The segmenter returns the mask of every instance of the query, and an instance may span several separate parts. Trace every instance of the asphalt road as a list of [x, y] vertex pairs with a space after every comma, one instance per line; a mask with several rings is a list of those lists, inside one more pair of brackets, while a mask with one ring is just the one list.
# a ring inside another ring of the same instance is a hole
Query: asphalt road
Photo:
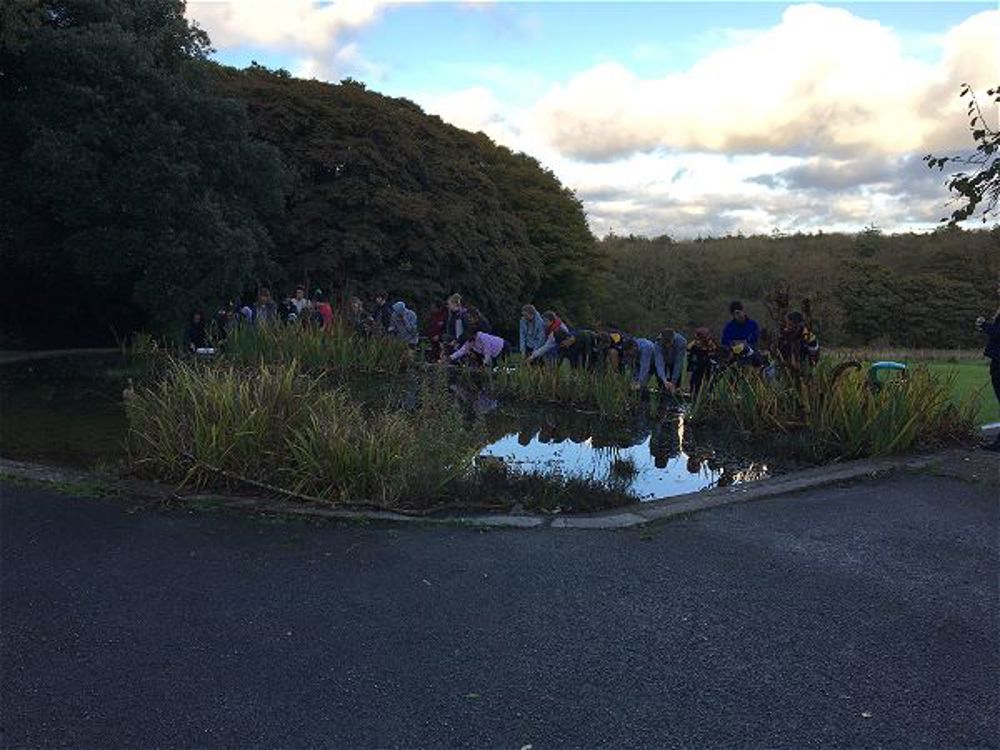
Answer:
[[225, 513], [139, 510], [118, 502], [76, 498], [5, 484], [2, 497], [2, 744], [7, 747], [474, 747], [478, 748], [633, 747], [999, 747], [998, 500], [993, 490], [951, 479], [910, 476], [717, 509], [647, 531], [490, 531], [277, 522]]

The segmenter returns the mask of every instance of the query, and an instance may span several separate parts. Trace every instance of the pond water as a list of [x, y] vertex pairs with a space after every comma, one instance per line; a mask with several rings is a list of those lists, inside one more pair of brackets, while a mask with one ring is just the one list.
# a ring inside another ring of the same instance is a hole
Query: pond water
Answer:
[[[511, 470], [584, 477], [603, 482], [614, 481], [642, 500], [658, 499], [712, 487], [751, 481], [775, 472], [774, 462], [750, 454], [749, 446], [733, 443], [718, 435], [704, 435], [685, 424], [682, 412], [644, 413], [627, 422], [602, 420], [595, 414], [569, 409], [502, 404], [484, 394], [455, 387], [455, 396], [482, 418], [488, 442], [480, 449], [480, 461], [504, 461]], [[121, 393], [131, 379], [138, 385], [152, 378], [155, 364], [144, 358], [129, 358], [118, 355], [77, 355], [0, 364], [0, 456], [78, 467], [112, 466], [124, 460], [123, 440], [127, 427]]]
[[588, 477], [601, 481], [620, 478], [639, 500], [652, 500], [714, 487], [746, 482], [768, 476], [769, 468], [766, 462], [725, 458], [705, 446], [686, 448], [684, 442], [684, 418], [680, 415], [664, 418], [647, 429], [641, 429], [634, 435], [638, 442], [603, 445], [599, 430], [583, 439], [566, 436], [553, 429], [552, 423], [506, 435], [483, 448], [479, 456], [500, 459], [515, 470]]

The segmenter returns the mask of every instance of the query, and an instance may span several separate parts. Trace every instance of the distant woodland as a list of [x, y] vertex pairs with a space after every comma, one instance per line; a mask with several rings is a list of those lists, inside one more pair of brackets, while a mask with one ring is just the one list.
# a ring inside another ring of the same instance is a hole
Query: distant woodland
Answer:
[[724, 323], [729, 300], [739, 298], [762, 320], [764, 298], [779, 284], [788, 284], [794, 301], [809, 296], [817, 326], [828, 343], [941, 347], [977, 345], [980, 337], [968, 321], [995, 308], [993, 292], [1000, 269], [1000, 231], [944, 229], [929, 234], [888, 236], [869, 229], [856, 235], [737, 237], [686, 241], [591, 235], [581, 201], [535, 160], [428, 115], [409, 100], [385, 97], [350, 79], [337, 84], [301, 80], [256, 66], [240, 71], [210, 62], [208, 36], [186, 22], [180, 0], [16, 0], [0, 5], [0, 302], [0, 347], [37, 347], [112, 343], [138, 329], [173, 336], [194, 309], [210, 312], [229, 298], [251, 300], [264, 285], [282, 295], [299, 283], [338, 295], [370, 297], [380, 287], [424, 313], [432, 302], [460, 290], [502, 328], [513, 328], [522, 303], [556, 309], [576, 325], [617, 325], [637, 331]]

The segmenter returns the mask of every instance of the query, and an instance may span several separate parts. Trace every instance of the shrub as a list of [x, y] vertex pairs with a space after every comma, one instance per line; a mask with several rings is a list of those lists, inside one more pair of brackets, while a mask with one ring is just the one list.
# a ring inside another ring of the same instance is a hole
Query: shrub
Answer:
[[842, 459], [902, 453], [919, 446], [959, 442], [973, 435], [977, 405], [974, 396], [955, 403], [950, 379], [938, 377], [921, 366], [911, 370], [906, 378], [895, 379], [873, 388], [863, 370], [846, 368], [834, 361], [824, 361], [806, 378], [796, 379], [787, 375], [774, 381], [764, 380], [756, 370], [732, 369], [724, 372], [694, 403], [689, 417], [693, 423], [728, 423], [755, 437], [785, 436], [797, 454], [810, 460]]

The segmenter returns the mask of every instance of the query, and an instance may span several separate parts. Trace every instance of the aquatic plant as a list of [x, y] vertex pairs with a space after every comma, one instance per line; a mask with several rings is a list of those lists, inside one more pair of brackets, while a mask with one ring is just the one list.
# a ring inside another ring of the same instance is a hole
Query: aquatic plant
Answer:
[[721, 423], [731, 425], [754, 437], [780, 437], [801, 457], [811, 460], [832, 460], [902, 453], [919, 446], [953, 443], [969, 439], [973, 434], [977, 404], [974, 397], [955, 402], [950, 378], [937, 376], [921, 366], [910, 370], [907, 377], [895, 379], [880, 386], [872, 386], [863, 370], [842, 367], [840, 362], [829, 359], [814, 368], [809, 378], [795, 378], [788, 375], [766, 381], [756, 370], [735, 368], [722, 373], [693, 403], [689, 415], [691, 423]]
[[289, 363], [295, 360], [302, 368], [393, 374], [398, 373], [413, 361], [412, 352], [402, 341], [390, 336], [358, 337], [337, 318], [330, 328], [301, 325], [240, 325], [232, 330], [221, 346], [224, 357], [232, 362], [257, 363]]
[[474, 427], [467, 427], [457, 407], [435, 390], [435, 383], [426, 384], [421, 403], [413, 413], [388, 409], [366, 411], [343, 388], [328, 389], [320, 376], [305, 374], [296, 360], [286, 364], [260, 364], [250, 369], [215, 363], [211, 364], [172, 361], [163, 380], [151, 388], [140, 389], [127, 405], [129, 424], [127, 447], [130, 463], [141, 476], [179, 481], [195, 486], [241, 486], [249, 483], [336, 503], [366, 503], [394, 506], [404, 501], [428, 504], [448, 494], [449, 485], [466, 473], [479, 446]]
[[633, 389], [630, 376], [613, 371], [573, 369], [564, 364], [560, 366], [521, 366], [502, 369], [490, 380], [490, 388], [498, 395], [534, 402], [553, 403], [597, 409], [603, 417], [620, 418], [631, 414], [640, 402], [639, 394]]

